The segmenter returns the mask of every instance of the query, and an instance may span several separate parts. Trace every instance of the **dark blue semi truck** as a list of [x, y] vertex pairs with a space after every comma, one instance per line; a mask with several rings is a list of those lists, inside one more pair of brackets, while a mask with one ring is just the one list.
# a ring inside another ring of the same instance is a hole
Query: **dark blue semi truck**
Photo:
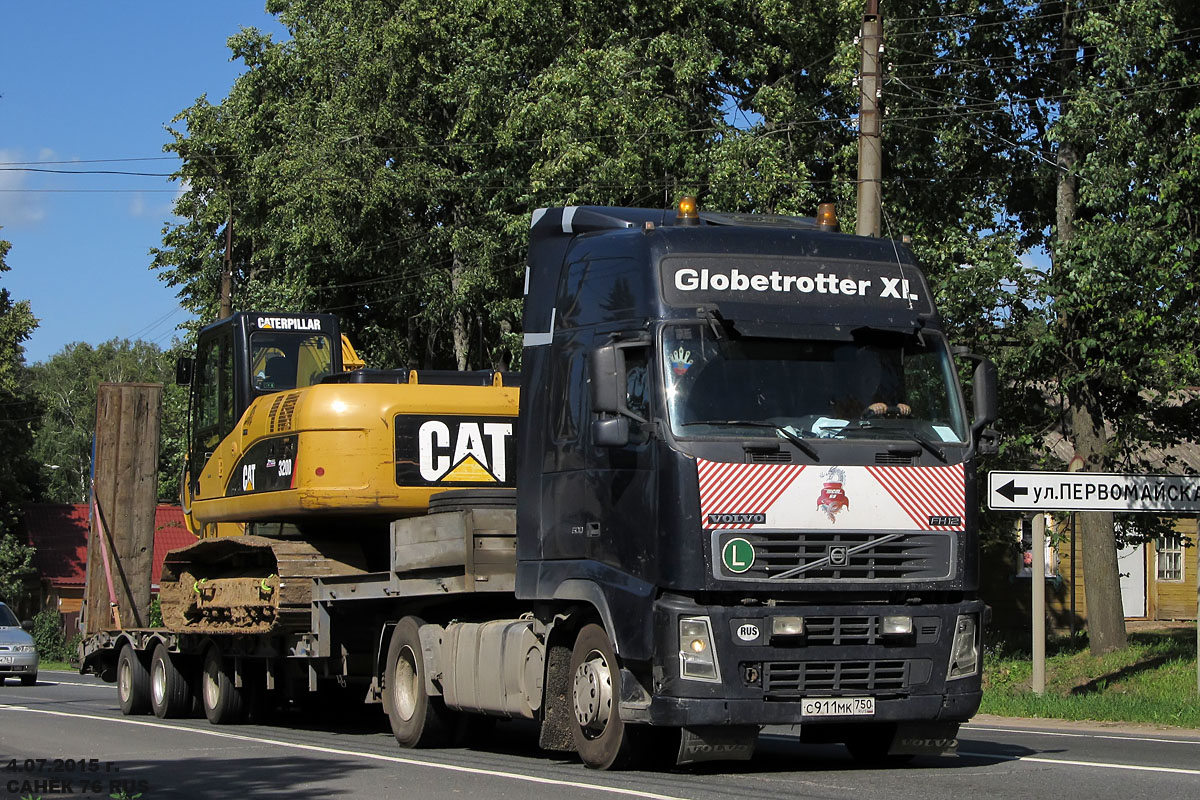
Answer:
[[996, 380], [990, 363], [976, 358], [974, 421], [968, 416], [948, 343], [923, 274], [907, 248], [895, 242], [840, 234], [809, 219], [697, 213], [683, 212], [599, 207], [548, 208], [533, 217], [525, 298], [523, 376], [518, 443], [516, 597], [548, 631], [550, 671], [569, 663], [566, 674], [546, 676], [546, 688], [568, 689], [564, 709], [543, 708], [545, 722], [569, 726], [575, 747], [589, 766], [610, 767], [635, 750], [638, 736], [682, 729], [681, 758], [746, 756], [761, 726], [798, 724], [809, 741], [843, 741], [860, 757], [951, 748], [959, 725], [979, 707], [983, 603], [979, 600], [976, 455], [990, 446]]

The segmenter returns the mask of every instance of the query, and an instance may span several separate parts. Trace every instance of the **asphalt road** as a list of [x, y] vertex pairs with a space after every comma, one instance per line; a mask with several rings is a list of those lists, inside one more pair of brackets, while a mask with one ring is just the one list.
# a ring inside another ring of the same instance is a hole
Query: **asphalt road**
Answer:
[[212, 727], [204, 719], [167, 721], [119, 714], [114, 686], [71, 673], [43, 672], [37, 687], [21, 687], [11, 680], [0, 689], [0, 798], [134, 798], [236, 798], [469, 798], [473, 800], [537, 797], [593, 799], [618, 798], [882, 798], [904, 800], [999, 798], [1183, 798], [1200, 796], [1200, 732], [1155, 730], [1114, 726], [1053, 726], [993, 718], [978, 720], [962, 729], [959, 757], [918, 759], [902, 768], [857, 767], [840, 746], [802, 746], [784, 729], [764, 730], [755, 758], [749, 762], [713, 763], [658, 772], [596, 773], [570, 758], [538, 751], [533, 726], [502, 723], [475, 749], [403, 751], [394, 743], [381, 713], [322, 723], [285, 715], [266, 725]]

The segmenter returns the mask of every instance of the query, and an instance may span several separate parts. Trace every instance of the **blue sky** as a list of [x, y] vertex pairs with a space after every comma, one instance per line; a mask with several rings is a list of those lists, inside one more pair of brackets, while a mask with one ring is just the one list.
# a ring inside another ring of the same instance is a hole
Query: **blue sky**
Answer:
[[283, 39], [287, 34], [259, 0], [205, 0], [201, 3], [133, 0], [117, 3], [42, 1], [4, 3], [0, 8], [0, 237], [12, 244], [0, 282], [15, 298], [29, 300], [41, 324], [25, 348], [28, 363], [44, 360], [72, 341], [98, 343], [114, 337], [142, 338], [166, 346], [188, 314], [179, 307], [174, 293], [149, 268], [149, 250], [159, 244], [179, 185], [160, 177], [26, 172], [13, 169], [106, 170], [170, 173], [178, 166], [176, 159], [94, 163], [29, 164], [48, 161], [79, 162], [118, 159], [161, 159], [169, 136], [164, 128], [176, 114], [205, 94], [213, 104], [224, 98], [243, 66], [230, 61], [226, 39], [243, 27], [255, 27]]

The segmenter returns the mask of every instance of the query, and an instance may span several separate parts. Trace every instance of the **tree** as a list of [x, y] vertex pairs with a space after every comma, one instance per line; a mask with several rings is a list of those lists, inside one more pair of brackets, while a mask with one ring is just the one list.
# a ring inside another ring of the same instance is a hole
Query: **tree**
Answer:
[[[24, 544], [16, 532], [21, 513], [21, 505], [29, 496], [36, 473], [29, 455], [37, 412], [36, 402], [28, 390], [25, 370], [23, 345], [37, 325], [28, 301], [14, 301], [6, 288], [0, 288], [0, 451], [4, 456], [0, 461], [0, 599], [13, 600], [25, 595], [25, 581], [33, 574], [32, 563], [33, 548]], [[11, 246], [9, 242], [0, 240], [0, 275], [10, 270], [5, 261]]]
[[[803, 5], [760, 0], [704, 0], [677, 6], [593, 0], [552, 8], [523, 1], [413, 0], [275, 0], [269, 5], [292, 34], [286, 43], [247, 29], [228, 42], [246, 68], [226, 100], [213, 106], [204, 97], [180, 114], [169, 149], [181, 154], [186, 187], [153, 265], [203, 319], [212, 318], [228, 220], [232, 219], [235, 305], [339, 312], [373, 363], [488, 367], [519, 351], [520, 273], [529, 213], [548, 204], [672, 205], [683, 193], [699, 193], [706, 208], [811, 214], [818, 200], [838, 200], [849, 230], [855, 189], [858, 33], [863, 0]], [[1196, 434], [1195, 416], [1179, 389], [1197, 380], [1196, 218], [1197, 9], [1181, 0], [1116, 0], [1097, 5], [1077, 0], [886, 0], [885, 12], [884, 233], [912, 235], [955, 341], [995, 358], [1002, 372], [1002, 466], [1061, 466], [1045, 445], [1048, 431], [1065, 433], [1091, 469], [1134, 469], [1145, 451]], [[1088, 564], [1089, 606], [1096, 650], [1120, 646], [1115, 564]], [[1111, 521], [1084, 522], [1085, 552], [1111, 552]], [[1043, 249], [1052, 253], [1052, 270], [1030, 269], [1020, 257]], [[1077, 187], [1074, 213], [1060, 216], [1059, 189]], [[991, 519], [992, 528], [1010, 535], [1012, 520]]]
[[176, 496], [183, 449], [182, 438], [186, 423], [186, 396], [184, 390], [174, 386], [174, 360], [170, 352], [163, 352], [153, 343], [114, 339], [93, 347], [85, 343], [74, 343], [66, 346], [48, 360], [30, 367], [32, 386], [44, 409], [40, 427], [34, 438], [33, 453], [43, 472], [45, 488], [40, 498], [48, 502], [71, 503], [87, 502], [90, 496], [91, 463], [98, 387], [101, 382], [157, 382], [166, 384], [163, 419], [158, 492], [161, 499], [170, 500]]
[[[1200, 15], [1192, 4], [1157, 0], [1128, 0], [1095, 7], [1068, 4], [1063, 16], [1063, 99], [1051, 135], [1058, 147], [1061, 174], [1053, 270], [1046, 287], [1054, 317], [1037, 346], [1038, 365], [1045, 374], [1056, 374], [1055, 391], [1065, 412], [1067, 434], [1088, 471], [1143, 471], [1148, 448], [1165, 448], [1195, 436], [1194, 400], [1184, 392], [1200, 375], [1195, 344], [1200, 325], [1200, 291], [1195, 276], [1195, 256], [1200, 250], [1200, 221], [1192, 211], [1200, 184], [1200, 132], [1196, 131], [1200, 50], [1193, 32]], [[1094, 652], [1124, 647], [1112, 515], [1082, 514], [1081, 535], [1088, 581], [1089, 631]], [[1093, 589], [1092, 574], [1102, 578]]]

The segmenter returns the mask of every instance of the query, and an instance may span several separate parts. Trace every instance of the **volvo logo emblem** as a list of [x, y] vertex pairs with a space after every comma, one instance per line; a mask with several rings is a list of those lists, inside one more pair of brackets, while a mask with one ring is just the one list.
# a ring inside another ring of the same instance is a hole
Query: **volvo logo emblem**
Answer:
[[848, 549], [846, 546], [836, 545], [828, 547], [827, 554], [829, 564], [834, 567], [843, 567], [848, 565], [849, 559]]

